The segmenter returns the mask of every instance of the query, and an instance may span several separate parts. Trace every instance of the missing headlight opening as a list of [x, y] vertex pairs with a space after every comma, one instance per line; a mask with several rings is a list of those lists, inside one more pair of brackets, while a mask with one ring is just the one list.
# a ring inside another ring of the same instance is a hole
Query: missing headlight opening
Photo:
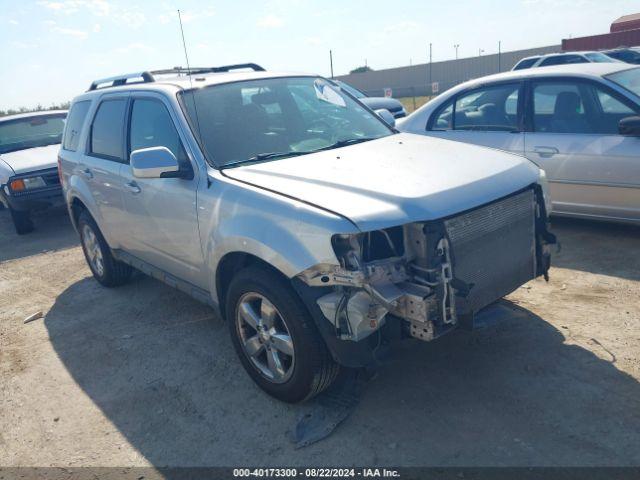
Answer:
[[422, 340], [429, 341], [454, 328], [464, 319], [472, 318], [475, 312], [506, 295], [531, 279], [541, 275], [546, 277], [549, 266], [549, 244], [555, 243], [555, 238], [546, 230], [546, 215], [541, 192], [531, 188], [450, 218], [426, 222], [418, 222], [381, 230], [350, 235], [337, 235], [331, 240], [340, 265], [317, 265], [298, 275], [308, 286], [331, 286], [334, 291], [318, 298], [317, 303], [325, 317], [332, 323], [339, 339], [359, 341], [381, 328], [390, 316], [401, 318], [406, 334]]

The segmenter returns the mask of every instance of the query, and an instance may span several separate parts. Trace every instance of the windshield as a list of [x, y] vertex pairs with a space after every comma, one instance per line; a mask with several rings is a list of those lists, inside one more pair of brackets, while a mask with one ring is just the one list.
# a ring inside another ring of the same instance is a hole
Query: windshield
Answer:
[[360, 99], [362, 98], [366, 98], [366, 95], [362, 92], [351, 86], [341, 81], [336, 81], [337, 84], [343, 89], [356, 98]]
[[387, 136], [395, 132], [383, 121], [324, 79], [311, 77], [286, 77], [265, 79], [221, 84], [180, 93], [181, 101], [194, 133], [198, 137], [208, 161], [219, 167], [224, 167], [305, 154]]
[[639, 97], [640, 97], [640, 68], [632, 68], [630, 69], [611, 74], [604, 77], [616, 83], [622, 87], [630, 91]]
[[596, 52], [592, 53], [588, 53], [584, 54], [591, 62], [596, 63], [601, 63], [616, 62], [617, 60], [602, 53]]
[[62, 132], [64, 127], [65, 114], [53, 115], [31, 116], [24, 118], [0, 122], [0, 153], [6, 153], [31, 148], [44, 146], [61, 143]]

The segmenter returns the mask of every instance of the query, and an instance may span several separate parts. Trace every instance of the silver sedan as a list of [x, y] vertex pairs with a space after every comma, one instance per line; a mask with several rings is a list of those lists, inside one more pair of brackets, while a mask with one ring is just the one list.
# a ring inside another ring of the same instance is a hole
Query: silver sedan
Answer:
[[553, 214], [636, 223], [640, 222], [640, 68], [620, 63], [593, 63], [514, 71], [472, 80], [451, 89], [430, 102], [399, 123], [398, 128], [403, 131], [491, 147], [524, 155], [545, 170], [549, 183]]

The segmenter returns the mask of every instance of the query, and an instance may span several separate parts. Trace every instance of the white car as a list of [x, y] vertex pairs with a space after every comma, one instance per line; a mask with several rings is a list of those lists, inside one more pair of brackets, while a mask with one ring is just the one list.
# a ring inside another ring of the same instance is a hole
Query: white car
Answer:
[[64, 109], [55, 111], [35, 112], [8, 116], [0, 118], [0, 204], [9, 209], [17, 234], [24, 234], [33, 230], [30, 213], [35, 210], [64, 204], [57, 169], [57, 156], [67, 113]]
[[552, 66], [572, 64], [593, 63], [614, 63], [620, 61], [601, 52], [593, 51], [583, 51], [579, 52], [565, 52], [527, 57], [520, 60], [512, 69], [512, 71], [531, 68]]
[[552, 205], [552, 214], [640, 223], [640, 87], [640, 68], [624, 63], [590, 63], [509, 72], [477, 79], [456, 86], [425, 105], [399, 123], [398, 128], [403, 131], [496, 148], [524, 155], [545, 170], [549, 182]]

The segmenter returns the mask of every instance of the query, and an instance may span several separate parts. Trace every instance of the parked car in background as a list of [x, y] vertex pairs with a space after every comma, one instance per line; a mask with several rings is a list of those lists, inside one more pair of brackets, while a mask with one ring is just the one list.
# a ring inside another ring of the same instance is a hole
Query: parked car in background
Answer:
[[363, 92], [344, 82], [339, 80], [330, 80], [336, 85], [345, 90], [345, 91], [359, 100], [371, 109], [375, 111], [378, 110], [388, 110], [396, 120], [398, 119], [406, 117], [407, 113], [401, 102], [396, 99], [389, 97], [370, 97]]
[[73, 223], [79, 233], [86, 259], [96, 280], [109, 287], [127, 282], [133, 266], [213, 306], [226, 318], [233, 344], [246, 371], [261, 388], [282, 401], [297, 402], [314, 396], [333, 383], [340, 365], [359, 367], [376, 363], [391, 341], [408, 335], [428, 342], [462, 325], [472, 326], [474, 314], [531, 279], [547, 275], [554, 236], [547, 231], [546, 184], [538, 166], [517, 155], [398, 132], [345, 92], [319, 76], [267, 72], [251, 63], [252, 72], [235, 71], [246, 65], [191, 70], [193, 82], [183, 70], [124, 75], [94, 82], [88, 92], [74, 99], [60, 154], [63, 189]]
[[616, 59], [597, 51], [588, 51], [584, 52], [567, 52], [528, 57], [521, 60], [511, 69], [513, 71], [531, 68], [552, 66], [569, 64], [592, 63], [602, 63], [619, 62]]
[[449, 90], [419, 109], [399, 124], [398, 128], [403, 131], [492, 147], [524, 155], [545, 170], [549, 182], [553, 214], [640, 223], [640, 68], [621, 63], [591, 63], [514, 71], [472, 80]]
[[57, 167], [57, 155], [67, 113], [64, 109], [55, 111], [37, 112], [0, 117], [0, 201], [9, 211], [17, 234], [26, 234], [34, 229], [31, 217], [32, 211], [63, 204], [63, 200]]
[[640, 48], [617, 48], [617, 49], [601, 51], [605, 54], [620, 61], [632, 64], [640, 64]]

